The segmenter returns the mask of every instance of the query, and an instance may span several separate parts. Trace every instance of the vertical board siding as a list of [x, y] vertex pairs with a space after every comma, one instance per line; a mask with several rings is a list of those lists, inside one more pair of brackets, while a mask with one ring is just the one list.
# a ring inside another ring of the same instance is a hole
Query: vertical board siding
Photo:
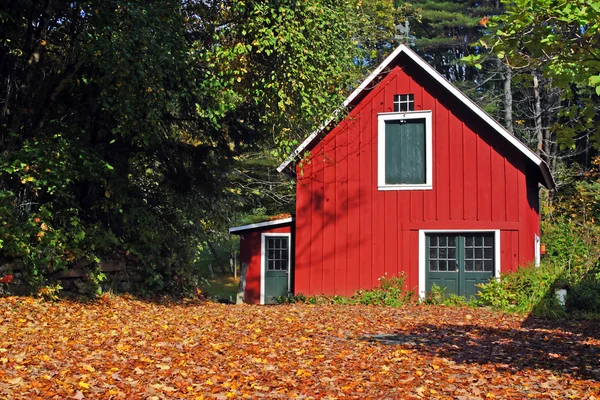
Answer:
[[359, 192], [359, 208], [360, 227], [359, 238], [359, 287], [364, 288], [370, 287], [372, 270], [372, 247], [371, 243], [372, 233], [372, 197], [374, 192], [371, 188], [376, 184], [376, 179], [373, 175], [373, 149], [375, 142], [373, 135], [373, 120], [371, 103], [358, 112], [358, 134], [360, 137], [359, 183], [360, 187]]
[[348, 154], [347, 158], [348, 174], [348, 190], [347, 194], [348, 212], [347, 231], [348, 229], [346, 257], [347, 257], [346, 293], [354, 288], [360, 287], [360, 277], [361, 273], [360, 256], [360, 217], [361, 213], [360, 206], [360, 175], [361, 153], [361, 146], [359, 124], [359, 117], [355, 116], [349, 120], [349, 127], [347, 139], [348, 143]]
[[[378, 149], [375, 144], [372, 148], [372, 160], [371, 173], [374, 177], [373, 182], [375, 182], [374, 187], [375, 191], [372, 199], [373, 203], [372, 234], [371, 240], [372, 244], [372, 263], [371, 278], [369, 283], [369, 287], [373, 286], [379, 277], [383, 276], [385, 272], [384, 267], [385, 258], [384, 251], [385, 239], [384, 222], [386, 217], [385, 200], [386, 193], [377, 191], [376, 182], [377, 171]], [[372, 121], [377, 121], [377, 112], [382, 109], [387, 111], [390, 107], [389, 98], [387, 108], [385, 102], [386, 98], [385, 91], [381, 90], [375, 92], [373, 103]], [[373, 143], [377, 143], [378, 135], [377, 126], [371, 132]], [[383, 85], [384, 88], [388, 85]]]
[[335, 186], [336, 190], [335, 197], [335, 221], [334, 267], [335, 271], [334, 288], [334, 293], [338, 295], [347, 295], [347, 265], [348, 215], [349, 211], [348, 204], [348, 129], [347, 121], [341, 126], [341, 130], [335, 137], [335, 167], [336, 173]]
[[453, 113], [449, 113], [449, 155], [450, 177], [450, 220], [464, 220], [464, 212], [464, 184], [463, 161], [463, 124]]
[[466, 127], [463, 136], [464, 155], [463, 160], [464, 169], [463, 181], [464, 219], [471, 221], [477, 220], [478, 200], [478, 190], [477, 185], [478, 179], [477, 156], [477, 134]]
[[[418, 284], [418, 229], [501, 229], [501, 271], [511, 271], [533, 258], [533, 234], [539, 231], [539, 215], [535, 206], [530, 203], [537, 183], [526, 179], [526, 165], [520, 153], [490, 133], [490, 129], [456, 102], [448, 93], [442, 91], [413, 67], [405, 65], [392, 69], [352, 110], [342, 122], [311, 150], [310, 164], [297, 184], [296, 247], [296, 273], [297, 291], [308, 295], [321, 294], [351, 294], [359, 288], [370, 288], [377, 285], [379, 277], [402, 272], [407, 273], [407, 288], [416, 288]], [[433, 128], [433, 189], [413, 191], [380, 191], [377, 187], [378, 149], [377, 114], [393, 111], [393, 94], [414, 94], [416, 110], [432, 110]]]
[[324, 293], [328, 293], [335, 294], [335, 238], [337, 221], [336, 220], [336, 187], [339, 183], [336, 180], [336, 176], [339, 166], [335, 164], [336, 137], [342, 130], [338, 127], [333, 135], [329, 135], [324, 142], [324, 155], [323, 159], [324, 171], [324, 217], [323, 238], [322, 289]]
[[294, 280], [294, 289], [295, 293], [308, 293], [310, 289], [311, 245], [311, 227], [313, 222], [311, 206], [312, 185], [313, 179], [311, 180], [312, 164], [309, 160], [305, 160], [302, 164], [297, 167], [297, 186], [303, 190], [297, 190], [296, 203], [296, 215], [304, 215], [308, 216], [301, 225], [296, 225], [294, 236], [292, 240], [295, 246], [295, 269], [293, 274]]

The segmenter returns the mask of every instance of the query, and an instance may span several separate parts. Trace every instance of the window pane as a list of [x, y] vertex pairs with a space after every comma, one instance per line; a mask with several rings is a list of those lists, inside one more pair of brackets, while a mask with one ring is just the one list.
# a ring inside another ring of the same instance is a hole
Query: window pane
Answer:
[[448, 251], [448, 258], [451, 259], [456, 259], [456, 249], [454, 248], [449, 248]]
[[434, 247], [437, 246], [438, 242], [438, 236], [431, 236], [430, 239], [430, 246]]
[[404, 121], [390, 121], [386, 122], [385, 133], [385, 184], [422, 184], [426, 183], [425, 170], [425, 120], [406, 120]]
[[430, 248], [429, 253], [430, 260], [431, 259], [437, 259], [437, 249], [435, 248]]
[[429, 266], [429, 271], [436, 272], [438, 269], [438, 261], [437, 261], [433, 260], [435, 261], [430, 261]]
[[483, 270], [483, 261], [479, 260], [475, 260], [475, 269], [474, 267], [475, 272], [482, 272]]
[[454, 261], [449, 261], [447, 267], [448, 265], [448, 271], [453, 272], [457, 271], [456, 270], [456, 262]]
[[474, 268], [474, 261], [472, 260], [465, 260], [465, 271], [470, 272], [472, 272]]
[[475, 251], [475, 257], [476, 259], [480, 259], [483, 258], [483, 253], [482, 249], [478, 248], [476, 248]]
[[446, 246], [447, 242], [447, 237], [445, 236], [440, 236], [439, 238], [439, 242], [440, 246]]
[[492, 272], [493, 270], [493, 261], [491, 260], [485, 260], [484, 263], [484, 271], [487, 272]]
[[449, 237], [448, 238], [448, 246], [451, 247], [456, 247], [456, 238], [455, 236], [451, 236]]
[[447, 261], [439, 261], [439, 271], [446, 271], [447, 269]]
[[469, 247], [473, 246], [473, 237], [469, 236], [465, 238], [465, 245], [467, 246], [471, 246]]
[[442, 259], [446, 259], [447, 257], [447, 249], [445, 248], [440, 248], [439, 251], [439, 258]]
[[485, 236], [484, 239], [484, 245], [487, 246], [492, 246], [493, 244], [493, 238], [490, 236]]
[[475, 245], [478, 246], [482, 246], [483, 244], [483, 240], [481, 236], [476, 236], [474, 240], [475, 241]]
[[493, 249], [491, 248], [485, 248], [484, 251], [484, 258], [487, 259], [491, 259], [493, 256]]
[[465, 259], [472, 259], [473, 257], [473, 249], [471, 248], [466, 248], [465, 251]]

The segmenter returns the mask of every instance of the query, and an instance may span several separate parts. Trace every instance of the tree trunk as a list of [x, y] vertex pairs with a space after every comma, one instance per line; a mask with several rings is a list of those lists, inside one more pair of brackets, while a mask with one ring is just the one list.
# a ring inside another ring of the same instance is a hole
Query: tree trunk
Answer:
[[511, 69], [508, 65], [504, 65], [503, 84], [504, 82], [504, 112], [505, 126], [508, 131], [512, 133], [514, 132], [513, 121], [513, 107], [512, 84], [512, 78], [513, 74]]
[[218, 256], [211, 242], [207, 242], [210, 250], [218, 265], [224, 276], [225, 274], [226, 276], [227, 272], [224, 266], [218, 257]]
[[236, 304], [242, 304], [244, 300], [244, 296], [246, 284], [246, 276], [248, 267], [248, 263], [242, 263], [241, 266], [240, 277], [240, 281], [237, 295], [236, 300]]
[[540, 88], [539, 75], [539, 71], [535, 70], [532, 74], [533, 79], [534, 101], [534, 112], [535, 132], [537, 143], [537, 154], [540, 155], [543, 153], [543, 133], [542, 120], [541, 99]]

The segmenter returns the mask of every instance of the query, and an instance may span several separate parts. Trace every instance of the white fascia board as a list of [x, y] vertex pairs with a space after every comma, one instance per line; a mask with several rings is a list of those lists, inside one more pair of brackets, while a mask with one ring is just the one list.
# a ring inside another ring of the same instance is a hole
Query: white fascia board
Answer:
[[[431, 66], [406, 45], [401, 44], [382, 62], [344, 102], [342, 108], [346, 107], [403, 51], [406, 55], [465, 105], [474, 112], [495, 130], [519, 150], [537, 166], [539, 167], [547, 187], [553, 189], [555, 185], [546, 163], [517, 138], [509, 132], [469, 98], [448, 81]], [[316, 139], [319, 134], [334, 118], [341, 110], [337, 110], [334, 114], [334, 116], [312, 133], [277, 169], [280, 173]]]
[[272, 227], [280, 225], [284, 225], [293, 222], [293, 218], [291, 217], [289, 218], [281, 219], [257, 223], [229, 228], [229, 233], [233, 233], [257, 228], [268, 227]]

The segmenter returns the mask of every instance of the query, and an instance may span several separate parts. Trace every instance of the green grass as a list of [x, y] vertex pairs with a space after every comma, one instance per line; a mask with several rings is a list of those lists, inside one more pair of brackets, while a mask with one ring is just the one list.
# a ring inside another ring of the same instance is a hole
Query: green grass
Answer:
[[215, 276], [215, 278], [206, 279], [205, 283], [201, 284], [200, 287], [201, 291], [206, 295], [213, 297], [218, 296], [225, 299], [229, 299], [231, 297], [235, 300], [239, 284], [239, 278], [235, 279], [231, 276]]

